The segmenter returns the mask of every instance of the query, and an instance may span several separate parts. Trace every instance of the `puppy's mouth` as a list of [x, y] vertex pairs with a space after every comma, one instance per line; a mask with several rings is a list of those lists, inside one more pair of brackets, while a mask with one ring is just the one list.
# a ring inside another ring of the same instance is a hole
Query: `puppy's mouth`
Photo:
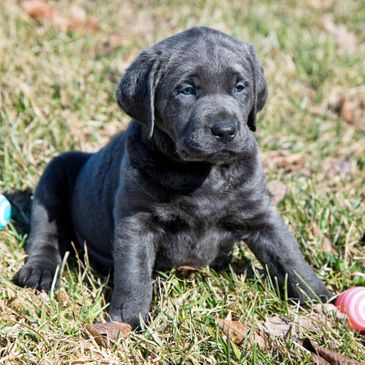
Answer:
[[236, 160], [240, 154], [241, 151], [237, 151], [224, 148], [220, 150], [212, 152], [203, 150], [199, 148], [186, 145], [180, 145], [177, 149], [177, 153], [183, 161], [189, 161], [217, 163], [227, 163]]

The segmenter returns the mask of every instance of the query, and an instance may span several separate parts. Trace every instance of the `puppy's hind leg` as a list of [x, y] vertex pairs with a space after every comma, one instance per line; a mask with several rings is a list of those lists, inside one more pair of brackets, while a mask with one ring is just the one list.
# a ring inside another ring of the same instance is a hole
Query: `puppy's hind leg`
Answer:
[[61, 262], [61, 257], [73, 237], [73, 233], [69, 209], [74, 183], [81, 168], [90, 156], [90, 154], [78, 152], [67, 152], [56, 157], [50, 162], [42, 176], [36, 189], [32, 206], [31, 223], [31, 227], [29, 237], [27, 241], [26, 249], [28, 256], [25, 264], [18, 273], [16, 280], [20, 285], [43, 290], [49, 290], [58, 266]]

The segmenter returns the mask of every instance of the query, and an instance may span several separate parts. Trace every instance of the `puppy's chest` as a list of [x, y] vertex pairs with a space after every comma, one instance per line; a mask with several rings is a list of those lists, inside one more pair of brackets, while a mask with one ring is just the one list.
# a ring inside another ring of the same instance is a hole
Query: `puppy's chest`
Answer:
[[231, 211], [228, 199], [222, 200], [217, 197], [217, 201], [211, 197], [202, 197], [191, 199], [178, 199], [172, 203], [164, 205], [155, 210], [160, 212], [157, 225], [161, 233], [161, 237], [156, 262], [156, 266], [162, 268], [176, 267], [181, 265], [200, 266], [204, 266], [213, 263], [218, 256], [223, 252], [229, 251], [232, 247], [236, 239], [236, 232], [224, 225], [227, 214]]

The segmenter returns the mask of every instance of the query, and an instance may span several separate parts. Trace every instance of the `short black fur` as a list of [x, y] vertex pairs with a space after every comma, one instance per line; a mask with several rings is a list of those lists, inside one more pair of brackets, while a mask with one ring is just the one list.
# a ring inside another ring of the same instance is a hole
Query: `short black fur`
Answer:
[[133, 119], [127, 131], [121, 133], [99, 152], [92, 154], [73, 152], [62, 154], [51, 161], [36, 188], [32, 210], [31, 232], [27, 244], [28, 259], [19, 273], [19, 282], [23, 285], [48, 291], [63, 253], [72, 239], [82, 246], [86, 241], [90, 257], [104, 267], [114, 268], [114, 285], [109, 312], [113, 320], [127, 322], [136, 327], [148, 314], [152, 297], [152, 285], [151, 276], [154, 269], [166, 269], [181, 265], [201, 266], [208, 265], [219, 265], [227, 260], [235, 242], [244, 240], [259, 260], [283, 287], [287, 276], [289, 295], [302, 301], [311, 298], [327, 298], [331, 295], [304, 259], [294, 238], [276, 211], [269, 196], [254, 134], [256, 127], [256, 113], [263, 108], [267, 97], [267, 87], [265, 77], [252, 46], [209, 28], [196, 27], [171, 37], [142, 52], [127, 70], [118, 87], [117, 94], [118, 103]]

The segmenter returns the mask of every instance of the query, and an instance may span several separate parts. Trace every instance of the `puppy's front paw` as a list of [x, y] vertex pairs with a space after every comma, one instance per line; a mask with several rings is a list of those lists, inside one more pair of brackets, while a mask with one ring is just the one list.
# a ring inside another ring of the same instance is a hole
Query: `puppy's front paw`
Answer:
[[141, 324], [141, 321], [146, 322], [148, 316], [149, 306], [146, 302], [142, 306], [138, 303], [126, 302], [121, 304], [117, 304], [115, 300], [112, 300], [109, 310], [109, 314], [112, 320], [117, 322], [121, 322], [130, 324], [133, 329], [139, 328]]
[[[57, 267], [57, 265], [44, 263], [33, 260], [28, 260], [23, 267], [17, 274], [15, 279], [17, 283], [21, 286], [28, 287], [44, 291], [49, 291], [51, 288], [53, 282]], [[56, 287], [58, 287], [59, 281], [59, 275], [57, 275], [56, 282]]]

